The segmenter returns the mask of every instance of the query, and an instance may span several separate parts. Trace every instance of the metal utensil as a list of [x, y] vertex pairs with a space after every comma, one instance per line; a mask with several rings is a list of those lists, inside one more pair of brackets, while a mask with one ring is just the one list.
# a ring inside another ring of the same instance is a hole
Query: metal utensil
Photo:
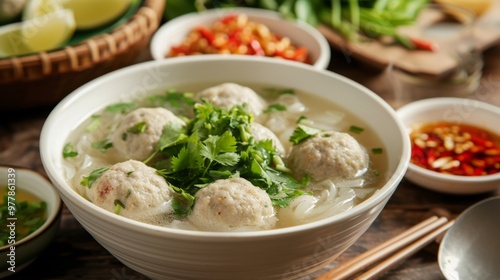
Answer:
[[440, 245], [438, 256], [438, 260], [441, 271], [447, 280], [482, 279], [498, 279], [500, 276], [500, 196], [489, 198], [475, 204], [459, 215], [454, 224], [446, 233]]

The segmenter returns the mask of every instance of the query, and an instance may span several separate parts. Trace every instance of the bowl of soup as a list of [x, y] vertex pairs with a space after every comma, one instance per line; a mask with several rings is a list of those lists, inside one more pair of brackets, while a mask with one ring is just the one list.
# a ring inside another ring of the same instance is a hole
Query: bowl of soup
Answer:
[[449, 194], [464, 195], [494, 192], [500, 188], [500, 128], [497, 124], [500, 113], [498, 106], [477, 100], [465, 98], [437, 97], [412, 102], [398, 109], [398, 114], [403, 122], [407, 127], [411, 140], [412, 154], [406, 178], [412, 182], [424, 188], [431, 190]]
[[38, 257], [50, 244], [55, 237], [59, 228], [61, 218], [62, 204], [59, 195], [48, 179], [42, 175], [32, 170], [15, 166], [0, 166], [0, 185], [2, 220], [2, 228], [0, 232], [1, 274], [1, 278], [13, 275], [26, 267]]
[[300, 63], [243, 56], [188, 56], [139, 64], [106, 75], [74, 91], [52, 111], [42, 129], [40, 149], [44, 167], [68, 208], [88, 232], [122, 263], [152, 279], [290, 279], [302, 277], [322, 268], [353, 244], [369, 227], [395, 191], [408, 166], [410, 153], [409, 140], [404, 127], [389, 105], [368, 89], [344, 77]]

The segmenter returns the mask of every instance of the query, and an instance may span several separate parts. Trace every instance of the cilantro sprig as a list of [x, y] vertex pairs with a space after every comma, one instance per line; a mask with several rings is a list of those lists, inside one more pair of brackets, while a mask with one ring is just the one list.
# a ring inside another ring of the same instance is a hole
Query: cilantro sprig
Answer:
[[[166, 125], [154, 155], [160, 155], [165, 158], [152, 164], [159, 172], [172, 186], [176, 194], [173, 204], [175, 214], [179, 216], [185, 216], [189, 213], [194, 202], [194, 196], [200, 188], [219, 179], [225, 179], [235, 177], [241, 177], [247, 179], [253, 184], [265, 190], [269, 195], [274, 205], [281, 207], [287, 206], [293, 198], [304, 193], [299, 189], [307, 183], [306, 181], [300, 182], [291, 177], [270, 140], [256, 141], [251, 134], [250, 125], [253, 121], [253, 116], [247, 112], [245, 106], [236, 106], [228, 110], [215, 107], [208, 103], [198, 103], [194, 105], [195, 117], [188, 122], [186, 127], [181, 127], [172, 123]], [[151, 156], [147, 161], [152, 160]]]
[[105, 166], [105, 167], [98, 168], [92, 171], [89, 175], [90, 176], [83, 176], [81, 182], [79, 183], [83, 186], [90, 188], [95, 181], [106, 171], [109, 169], [109, 166]]
[[318, 133], [322, 131], [321, 130], [303, 125], [299, 124], [290, 137], [288, 140], [294, 144], [299, 144]]

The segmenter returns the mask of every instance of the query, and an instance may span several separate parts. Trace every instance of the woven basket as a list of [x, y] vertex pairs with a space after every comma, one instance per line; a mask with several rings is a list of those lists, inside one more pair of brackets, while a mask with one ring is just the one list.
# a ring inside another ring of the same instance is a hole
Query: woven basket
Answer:
[[133, 63], [141, 53], [148, 49], [151, 36], [157, 29], [161, 21], [166, 0], [144, 0], [137, 12], [124, 24], [108, 33], [97, 35], [75, 45], [66, 47], [60, 50], [49, 52], [43, 52], [31, 55], [0, 60], [0, 111], [7, 111], [53, 105], [75, 89], [87, 82], [106, 73]]

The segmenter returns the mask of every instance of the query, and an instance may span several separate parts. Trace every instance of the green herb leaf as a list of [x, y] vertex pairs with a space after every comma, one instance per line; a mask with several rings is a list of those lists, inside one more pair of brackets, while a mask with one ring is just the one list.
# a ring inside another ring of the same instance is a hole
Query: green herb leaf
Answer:
[[133, 126], [128, 128], [127, 131], [127, 132], [135, 134], [139, 134], [144, 132], [147, 128], [147, 123], [145, 122], [139, 122], [133, 125]]
[[174, 190], [176, 194], [173, 199], [172, 202], [172, 206], [174, 211], [174, 215], [178, 217], [184, 217], [188, 216], [191, 211], [191, 209], [194, 204], [195, 199], [194, 196], [185, 191], [184, 189], [173, 186], [171, 186], [173, 190]]
[[195, 104], [194, 95], [193, 93], [185, 92], [180, 92], [173, 90], [169, 90], [165, 95], [161, 95], [149, 97], [147, 101], [151, 103], [168, 105], [166, 107], [179, 108], [186, 106], [192, 107]]
[[314, 136], [315, 135], [321, 131], [321, 130], [302, 125], [299, 124], [292, 134], [289, 139], [293, 144], [297, 144], [301, 143], [310, 137]]
[[372, 148], [372, 153], [375, 154], [382, 154], [383, 152], [383, 148]]
[[90, 188], [95, 181], [105, 172], [109, 169], [109, 166], [105, 167], [102, 167], [94, 170], [88, 175], [90, 176], [84, 176], [82, 177], [82, 181], [79, 183], [83, 186]]
[[353, 125], [351, 127], [350, 125], [349, 131], [357, 134], [361, 134], [364, 130], [364, 128]]
[[116, 214], [120, 214], [121, 210], [125, 208], [125, 206], [119, 199], [115, 199], [114, 202], [115, 209], [114, 212]]
[[123, 113], [134, 107], [137, 104], [133, 103], [118, 103], [107, 106], [105, 109], [105, 111], [111, 113], [115, 113], [119, 112]]
[[284, 105], [280, 104], [273, 104], [267, 107], [264, 111], [263, 109], [263, 113], [269, 113], [273, 112], [286, 111], [287, 109], [288, 108]]
[[91, 147], [97, 149], [98, 149], [102, 152], [105, 153], [108, 149], [113, 147], [113, 143], [108, 139], [104, 139], [102, 140], [93, 142], [92, 144], [91, 142]]
[[100, 115], [92, 115], [91, 118], [90, 122], [87, 126], [86, 129], [88, 132], [92, 132], [100, 126], [101, 122]]
[[62, 151], [63, 157], [63, 158], [67, 158], [74, 157], [78, 156], [78, 153], [74, 148], [71, 143], [67, 143], [63, 148], [63, 153]]
[[[184, 130], [173, 129], [174, 133], [170, 136], [165, 136], [164, 140], [159, 146], [162, 156], [170, 160], [157, 162], [157, 173], [163, 176], [176, 189], [178, 194], [173, 203], [177, 215], [185, 215], [189, 212], [193, 202], [195, 193], [202, 187], [219, 179], [225, 179], [233, 177], [241, 177], [246, 179], [256, 186], [265, 190], [272, 198], [273, 204], [284, 206], [294, 197], [303, 192], [295, 189], [295, 186], [303, 186], [283, 171], [289, 171], [281, 160], [276, 160], [278, 153], [270, 140], [254, 141], [250, 133], [250, 126], [254, 118], [241, 106], [236, 106], [228, 110], [215, 107], [208, 103], [198, 103], [194, 106], [195, 117], [187, 123]], [[280, 170], [276, 169], [275, 165], [280, 165]]]

